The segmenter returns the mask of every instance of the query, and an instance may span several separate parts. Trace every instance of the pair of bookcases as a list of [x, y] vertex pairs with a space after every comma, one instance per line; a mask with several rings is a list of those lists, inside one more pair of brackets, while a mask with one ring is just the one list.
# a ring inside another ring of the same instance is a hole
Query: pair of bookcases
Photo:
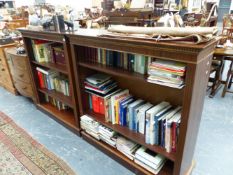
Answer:
[[[21, 31], [29, 58], [30, 69], [33, 79], [36, 106], [69, 129], [81, 136], [87, 141], [95, 146], [131, 170], [136, 174], [152, 174], [127, 158], [121, 153], [103, 142], [96, 140], [80, 129], [80, 116], [87, 114], [97, 121], [101, 124], [112, 129], [127, 138], [155, 152], [163, 155], [169, 160], [158, 175], [185, 175], [190, 173], [193, 165], [193, 155], [199, 127], [203, 107], [205, 92], [209, 76], [209, 71], [214, 50], [216, 43], [216, 39], [207, 43], [197, 45], [172, 43], [140, 41], [129, 39], [98, 37], [101, 31], [82, 29], [74, 33], [61, 33], [51, 32], [33, 31], [21, 29]], [[135, 97], [143, 99], [153, 104], [157, 104], [162, 101], [167, 101], [174, 105], [182, 105], [182, 115], [179, 133], [178, 144], [176, 153], [167, 153], [165, 149], [159, 146], [147, 144], [145, 142], [145, 136], [139, 133], [134, 132], [125, 127], [105, 122], [104, 116], [92, 112], [89, 108], [88, 95], [85, 91], [84, 86], [84, 82], [85, 78], [98, 72], [110, 75], [118, 82], [120, 88], [129, 90]], [[186, 69], [185, 86], [181, 89], [177, 89], [146, 82], [146, 76], [141, 74], [88, 61], [91, 58], [85, 58], [83, 51], [80, 46], [85, 47], [106, 49], [115, 51], [139, 54], [164, 59], [179, 61], [187, 64]], [[35, 61], [32, 44], [33, 39], [45, 40], [63, 44], [65, 56], [66, 65], [61, 65], [53, 63], [39, 63]], [[39, 85], [36, 67], [39, 67], [60, 72], [68, 76], [72, 96], [65, 96], [58, 92], [52, 90], [41, 89]], [[72, 109], [65, 111], [60, 111], [50, 104], [45, 102], [45, 94], [62, 102]]]

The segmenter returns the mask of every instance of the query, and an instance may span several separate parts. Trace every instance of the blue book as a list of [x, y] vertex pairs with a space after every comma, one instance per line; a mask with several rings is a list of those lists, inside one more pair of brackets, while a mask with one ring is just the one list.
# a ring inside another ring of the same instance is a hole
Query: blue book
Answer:
[[168, 106], [154, 116], [153, 125], [153, 129], [152, 131], [154, 134], [155, 139], [154, 137], [155, 143], [153, 144], [159, 145], [159, 121], [158, 119], [163, 116], [170, 112], [170, 111], [172, 108], [172, 106], [170, 105]]
[[134, 100], [135, 99], [131, 96], [128, 97], [130, 98], [125, 99], [124, 102], [123, 101], [120, 105], [120, 124], [123, 126], [127, 126], [127, 108], [128, 104], [132, 103]]
[[93, 109], [92, 104], [92, 94], [88, 94], [89, 96], [89, 105], [91, 111]]
[[134, 130], [135, 132], [136, 128], [136, 124], [135, 126], [136, 122], [136, 117], [135, 110], [136, 108], [144, 103], [144, 100], [140, 99], [138, 100], [137, 100], [129, 105], [128, 107], [129, 123], [129, 128], [130, 130]]

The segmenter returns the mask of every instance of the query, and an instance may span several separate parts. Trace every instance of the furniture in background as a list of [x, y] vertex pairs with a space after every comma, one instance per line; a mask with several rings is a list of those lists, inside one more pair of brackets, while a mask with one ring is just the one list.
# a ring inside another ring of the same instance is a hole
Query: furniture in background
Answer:
[[[159, 175], [177, 175], [190, 174], [193, 167], [193, 155], [204, 102], [205, 90], [207, 85], [212, 54], [215, 47], [216, 41], [214, 40], [204, 44], [194, 45], [159, 42], [153, 42], [101, 37], [95, 36], [97, 30], [89, 30], [81, 29], [74, 33], [66, 34], [51, 32], [30, 31], [25, 29], [20, 29], [22, 34], [29, 58], [28, 60], [33, 81], [33, 87], [35, 94], [35, 103], [38, 108], [46, 112], [55, 119], [74, 132], [79, 131], [84, 139], [95, 146], [132, 171], [137, 174], [153, 175], [151, 173], [126, 157], [116, 149], [101, 141], [97, 140], [84, 131], [80, 130], [80, 117], [86, 114], [103, 125], [115, 131], [125, 137], [145, 147], [154, 152], [165, 156], [168, 160], [165, 165], [159, 173]], [[104, 73], [113, 77], [118, 83], [120, 88], [129, 89], [132, 94], [139, 98], [141, 98], [154, 104], [165, 100], [169, 102], [173, 105], [181, 105], [183, 110], [180, 126], [177, 150], [177, 153], [169, 153], [162, 147], [155, 145], [150, 145], [145, 142], [145, 135], [134, 132], [126, 127], [118, 125], [114, 125], [105, 121], [104, 115], [97, 114], [89, 109], [88, 95], [85, 91], [84, 86], [84, 81], [86, 77], [96, 73]], [[187, 66], [185, 85], [183, 89], [177, 89], [151, 83], [147, 82], [145, 75], [97, 63], [89, 62], [85, 54], [87, 54], [91, 57], [94, 56], [85, 50], [86, 48], [92, 51], [98, 48], [136, 54], [147, 55], [152, 57], [177, 61], [185, 63]], [[62, 66], [50, 63], [39, 63], [34, 60], [35, 57], [33, 52], [32, 41], [34, 38], [62, 43], [64, 46], [66, 58], [66, 66]], [[40, 88], [37, 74], [36, 67], [45, 68], [58, 71], [67, 74], [72, 85], [72, 97], [65, 97], [58, 93]], [[72, 113], [57, 110], [57, 109], [45, 102], [44, 94], [51, 96], [69, 104], [73, 109]]]
[[227, 75], [227, 78], [225, 83], [224, 86], [222, 94], [222, 97], [225, 97], [225, 95], [228, 91], [228, 93], [233, 93], [233, 91], [229, 90], [231, 88], [233, 76], [233, 65], [232, 67], [233, 63], [233, 55], [232, 58], [229, 68]]
[[17, 54], [16, 47], [11, 47], [13, 48], [6, 48], [5, 51], [6, 57], [8, 61], [8, 64], [10, 68], [11, 74], [13, 78], [14, 82], [14, 85], [17, 90], [21, 95], [32, 98], [33, 99], [34, 97], [32, 87], [32, 83], [31, 74], [29, 73], [29, 69], [27, 59], [27, 55], [25, 54]]
[[152, 20], [153, 15], [153, 11], [149, 9], [150, 10], [145, 10], [131, 11], [123, 9], [124, 10], [117, 10], [110, 12], [104, 12], [103, 15], [104, 15], [108, 18], [107, 19], [105, 22], [105, 26], [109, 26], [111, 24], [118, 24], [134, 26], [144, 26], [144, 25], [148, 20]]
[[[227, 61], [227, 60], [232, 62], [233, 60], [233, 49], [231, 48], [216, 48], [214, 52], [214, 54], [213, 61], [215, 61], [219, 63], [216, 74], [214, 80], [215, 78], [215, 81], [211, 89], [210, 96], [208, 97], [214, 97], [217, 92], [220, 88], [222, 84], [225, 84], [225, 87], [229, 85], [230, 81], [227, 84], [227, 82], [222, 80], [222, 74], [225, 67], [225, 61]], [[230, 77], [231, 77], [230, 72], [227, 77], [229, 77], [228, 79], [228, 80], [232, 79]], [[223, 92], [222, 95], [224, 98], [225, 93], [226, 92]], [[223, 91], [227, 91], [226, 90], [226, 88], [224, 88]], [[229, 69], [228, 73], [230, 71]]]
[[8, 64], [7, 59], [4, 52], [4, 49], [12, 47], [16, 46], [15, 45], [15, 43], [11, 43], [13, 44], [0, 45], [0, 86], [4, 87], [5, 89], [14, 94], [17, 94], [17, 91], [14, 85], [12, 77], [10, 72], [10, 68]]

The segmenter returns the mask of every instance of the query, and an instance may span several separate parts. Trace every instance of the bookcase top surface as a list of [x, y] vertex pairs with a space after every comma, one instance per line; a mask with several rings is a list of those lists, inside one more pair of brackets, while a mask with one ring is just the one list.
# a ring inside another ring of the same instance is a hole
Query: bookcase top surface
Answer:
[[81, 28], [74, 32], [66, 32], [44, 31], [34, 31], [26, 29], [21, 28], [20, 31], [24, 37], [43, 39], [49, 40], [53, 41], [64, 42], [64, 36], [68, 37], [71, 44], [84, 46], [101, 48], [119, 51], [140, 54], [162, 58], [167, 59], [175, 60], [185, 62], [197, 63], [201, 61], [205, 57], [211, 53], [213, 53], [215, 47], [218, 40], [214, 39], [206, 43], [198, 44], [192, 44], [173, 42], [163, 42], [159, 41], [159, 42], [125, 38], [108, 37], [100, 36], [107, 32], [107, 30], [101, 29], [81, 29]]

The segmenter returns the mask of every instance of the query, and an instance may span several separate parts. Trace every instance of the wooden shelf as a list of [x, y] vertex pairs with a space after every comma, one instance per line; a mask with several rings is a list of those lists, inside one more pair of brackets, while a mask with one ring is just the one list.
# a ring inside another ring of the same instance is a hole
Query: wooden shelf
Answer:
[[135, 72], [133, 72], [120, 68], [109, 66], [98, 63], [88, 62], [82, 61], [78, 63], [81, 67], [89, 68], [90, 69], [105, 73], [112, 75], [118, 76], [132, 80], [141, 81], [143, 83], [147, 83], [166, 88], [178, 90], [179, 91], [183, 89], [184, 88], [179, 89], [179, 88], [168, 87], [168, 86], [152, 83], [148, 82], [147, 79], [147, 75], [145, 75]]
[[76, 123], [74, 114], [72, 110], [59, 110], [51, 104], [47, 103], [43, 103], [41, 104], [37, 104], [37, 107], [42, 110], [46, 113], [49, 114], [50, 117], [54, 119], [58, 122], [62, 124], [68, 128], [69, 129], [76, 130], [80, 131], [79, 130], [76, 126]]
[[60, 72], [64, 74], [68, 74], [67, 68], [66, 65], [56, 64], [57, 63], [46, 62], [40, 63], [36, 61], [31, 61], [33, 64], [44, 67], [50, 69]]
[[147, 144], [145, 142], [145, 136], [142, 134], [134, 132], [128, 128], [120, 125], [115, 124], [115, 125], [112, 124], [108, 122], [105, 122], [105, 118], [104, 115], [94, 113], [93, 111], [89, 110], [90, 111], [85, 111], [86, 115], [87, 114], [95, 120], [101, 124], [109, 128], [110, 128], [118, 133], [139, 144], [146, 147], [147, 148], [157, 153], [161, 154], [171, 161], [175, 161], [175, 154], [173, 153], [169, 153], [163, 148], [159, 146]]
[[50, 90], [43, 88], [44, 89], [38, 88], [38, 92], [39, 91], [45, 94], [46, 94], [51, 97], [57, 99], [57, 100], [62, 102], [66, 104], [67, 105], [72, 108], [74, 107], [72, 99], [70, 96], [66, 96], [63, 94], [54, 90]]
[[[114, 148], [103, 142], [97, 140], [88, 134], [84, 131], [81, 132], [83, 138], [88, 142], [95, 146], [103, 152], [108, 154], [109, 156], [113, 158], [120, 163], [130, 169], [136, 174], [140, 174], [153, 175], [153, 174], [145, 169], [128, 158], [123, 154], [115, 148]], [[161, 170], [158, 175], [171, 175], [173, 170], [173, 163], [170, 161], [168, 161]]]
[[80, 64], [79, 65], [83, 67], [91, 69], [102, 72], [113, 75], [120, 76], [125, 78], [138, 80], [142, 81], [147, 82], [146, 77], [147, 79], [146, 75], [141, 74], [136, 72], [130, 72], [130, 71], [115, 67], [107, 66], [99, 63], [87, 62], [82, 61], [78, 63]]

